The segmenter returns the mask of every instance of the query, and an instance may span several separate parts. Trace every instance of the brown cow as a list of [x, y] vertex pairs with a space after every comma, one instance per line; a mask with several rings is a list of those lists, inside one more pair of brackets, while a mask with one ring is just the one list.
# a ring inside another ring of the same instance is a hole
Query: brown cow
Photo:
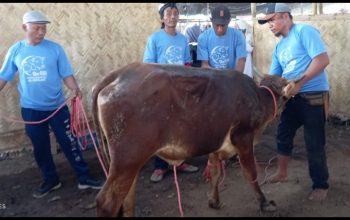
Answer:
[[[261, 88], [249, 77], [241, 73], [229, 70], [222, 70], [195, 68], [172, 65], [149, 64], [133, 63], [109, 74], [96, 85], [93, 91], [93, 113], [96, 129], [101, 131], [108, 145], [110, 161], [108, 179], [96, 198], [98, 216], [133, 216], [135, 203], [135, 186], [140, 169], [145, 165], [152, 156], [157, 155], [171, 164], [178, 165], [185, 160], [197, 156], [209, 154], [209, 163], [214, 164], [219, 164], [221, 160], [226, 160], [238, 153], [245, 176], [250, 182], [262, 210], [275, 210], [275, 205], [273, 201], [268, 201], [262, 192], [256, 179], [257, 175], [254, 158], [253, 143], [256, 137], [274, 116], [274, 98], [280, 110], [286, 100], [282, 95], [283, 88], [287, 85], [287, 81], [279, 77], [266, 76], [260, 83], [272, 89]], [[210, 166], [212, 176], [211, 191], [208, 205], [213, 208], [220, 208], [218, 185], [221, 170], [219, 166]], [[233, 144], [222, 144], [228, 142]]]

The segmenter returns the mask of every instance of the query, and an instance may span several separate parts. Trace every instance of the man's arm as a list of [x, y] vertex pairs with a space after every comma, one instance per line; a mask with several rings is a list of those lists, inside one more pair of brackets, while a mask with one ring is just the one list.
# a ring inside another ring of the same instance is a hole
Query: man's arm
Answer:
[[208, 62], [209, 61], [203, 60], [201, 62], [201, 67], [204, 68], [211, 68]]
[[241, 57], [243, 58], [240, 58], [237, 62], [235, 70], [243, 73], [245, 65], [246, 58], [245, 57]]
[[82, 93], [74, 77], [74, 76], [70, 75], [72, 76], [65, 77], [63, 80], [65, 85], [71, 90], [74, 95], [80, 97], [78, 98], [82, 98]]
[[7, 81], [0, 79], [0, 91], [3, 89], [7, 82]]
[[144, 55], [143, 60], [144, 63], [157, 63], [157, 54], [156, 47], [153, 35], [149, 37], [145, 47]]
[[322, 69], [323, 71], [329, 63], [329, 58], [327, 52], [325, 52], [315, 57], [312, 61], [309, 66], [304, 73], [304, 77], [297, 83], [295, 85], [292, 91], [291, 90], [291, 95], [296, 95], [300, 90], [303, 85], [308, 81], [312, 79], [316, 76], [321, 73]]

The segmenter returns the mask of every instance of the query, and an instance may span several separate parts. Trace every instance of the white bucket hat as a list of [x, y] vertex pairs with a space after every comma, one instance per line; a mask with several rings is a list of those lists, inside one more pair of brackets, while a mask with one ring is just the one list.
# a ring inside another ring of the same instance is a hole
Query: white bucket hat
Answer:
[[46, 16], [42, 13], [38, 11], [29, 11], [25, 13], [23, 17], [23, 24], [30, 23], [39, 23], [43, 24], [50, 23], [50, 22]]

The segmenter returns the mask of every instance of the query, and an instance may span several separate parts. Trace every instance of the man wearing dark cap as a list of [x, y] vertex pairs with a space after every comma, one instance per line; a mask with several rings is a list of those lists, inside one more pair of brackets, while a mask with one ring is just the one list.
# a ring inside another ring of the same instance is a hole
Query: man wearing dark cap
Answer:
[[212, 10], [211, 15], [212, 28], [205, 31], [199, 36], [197, 50], [197, 59], [202, 61], [202, 67], [208, 68], [210, 67], [220, 69], [231, 69], [243, 72], [245, 64], [245, 60], [247, 55], [246, 48], [245, 40], [244, 36], [242, 32], [234, 28], [228, 27], [228, 25], [231, 19], [231, 15], [229, 9], [225, 6], [218, 6]]
[[[148, 39], [144, 54], [144, 63], [150, 63], [171, 64], [182, 65], [189, 64], [191, 60], [187, 37], [182, 34], [176, 30], [177, 23], [179, 19], [179, 12], [177, 8], [175, 3], [160, 4], [159, 10], [160, 18], [162, 23], [161, 30], [152, 34]], [[156, 156], [154, 163], [155, 169], [151, 176], [150, 180], [153, 182], [160, 182], [168, 171], [169, 166], [167, 162]], [[177, 167], [178, 171], [190, 172], [194, 172], [198, 171], [198, 167], [185, 163], [184, 163]]]
[[293, 148], [293, 139], [298, 128], [304, 125], [304, 137], [307, 153], [309, 174], [313, 182], [312, 191], [308, 198], [312, 200], [320, 201], [326, 198], [329, 186], [328, 181], [329, 176], [328, 172], [325, 148], [325, 122], [327, 117], [329, 84], [325, 69], [329, 62], [329, 58], [325, 46], [317, 29], [307, 24], [294, 24], [292, 19], [291, 10], [285, 3], [269, 3], [267, 6], [266, 15], [262, 18], [258, 19], [259, 24], [263, 24], [267, 23], [272, 33], [277, 37], [281, 37], [273, 52], [272, 61], [269, 72], [272, 75], [278, 75], [290, 80], [298, 79], [303, 77], [290, 92], [293, 96], [287, 103], [282, 113], [278, 127], [277, 136], [278, 169], [275, 175], [268, 179], [269, 182], [282, 182], [287, 181], [287, 167]]
[[77, 175], [79, 183], [77, 188], [82, 189], [92, 188], [99, 189], [103, 186], [103, 182], [92, 179], [89, 175], [89, 169], [83, 158], [75, 137], [72, 135], [70, 127], [70, 115], [68, 107], [66, 105], [59, 109], [65, 101], [64, 94], [62, 88], [62, 81], [71, 91], [72, 95], [82, 97], [82, 94], [76, 81], [73, 75], [73, 70], [63, 49], [60, 45], [50, 40], [45, 39], [46, 29], [46, 25], [50, 22], [46, 16], [39, 11], [29, 11], [23, 15], [23, 30], [25, 31], [26, 39], [18, 42], [11, 46], [6, 56], [0, 71], [0, 91], [5, 86], [7, 82], [13, 80], [17, 72], [19, 73], [19, 80], [18, 89], [20, 93], [20, 97], [21, 113], [24, 121], [31, 122], [37, 122], [50, 118], [39, 124], [34, 124], [26, 123], [25, 128], [26, 132], [32, 142], [34, 157], [43, 177], [43, 182], [37, 190], [33, 193], [33, 197], [38, 198], [42, 198], [50, 192], [61, 187], [61, 185], [52, 156], [51, 151], [49, 132], [49, 127], [51, 128], [64, 154]]

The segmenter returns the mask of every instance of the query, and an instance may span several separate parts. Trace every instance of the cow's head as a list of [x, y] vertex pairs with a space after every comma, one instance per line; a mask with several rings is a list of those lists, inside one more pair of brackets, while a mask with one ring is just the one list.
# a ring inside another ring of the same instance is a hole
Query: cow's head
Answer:
[[297, 82], [298, 82], [305, 77], [304, 76], [299, 79], [295, 80], [286, 80], [286, 79], [279, 76], [265, 74], [263, 78], [260, 83], [260, 86], [266, 86], [270, 88], [276, 97], [277, 111], [279, 114], [283, 107], [288, 100], [292, 97], [291, 92]]
[[283, 78], [278, 76], [265, 74], [263, 78], [260, 83], [260, 86], [266, 86], [270, 88], [276, 95], [280, 96], [284, 96], [287, 94], [283, 91], [287, 90], [285, 88], [289, 85], [287, 80]]
[[284, 78], [278, 76], [265, 74], [263, 78], [260, 83], [260, 85], [263, 85], [268, 87], [276, 94], [285, 98], [285, 99], [289, 99], [292, 95], [291, 96], [291, 92], [295, 85], [297, 83], [305, 77], [303, 75], [301, 78], [294, 80], [287, 80]]

